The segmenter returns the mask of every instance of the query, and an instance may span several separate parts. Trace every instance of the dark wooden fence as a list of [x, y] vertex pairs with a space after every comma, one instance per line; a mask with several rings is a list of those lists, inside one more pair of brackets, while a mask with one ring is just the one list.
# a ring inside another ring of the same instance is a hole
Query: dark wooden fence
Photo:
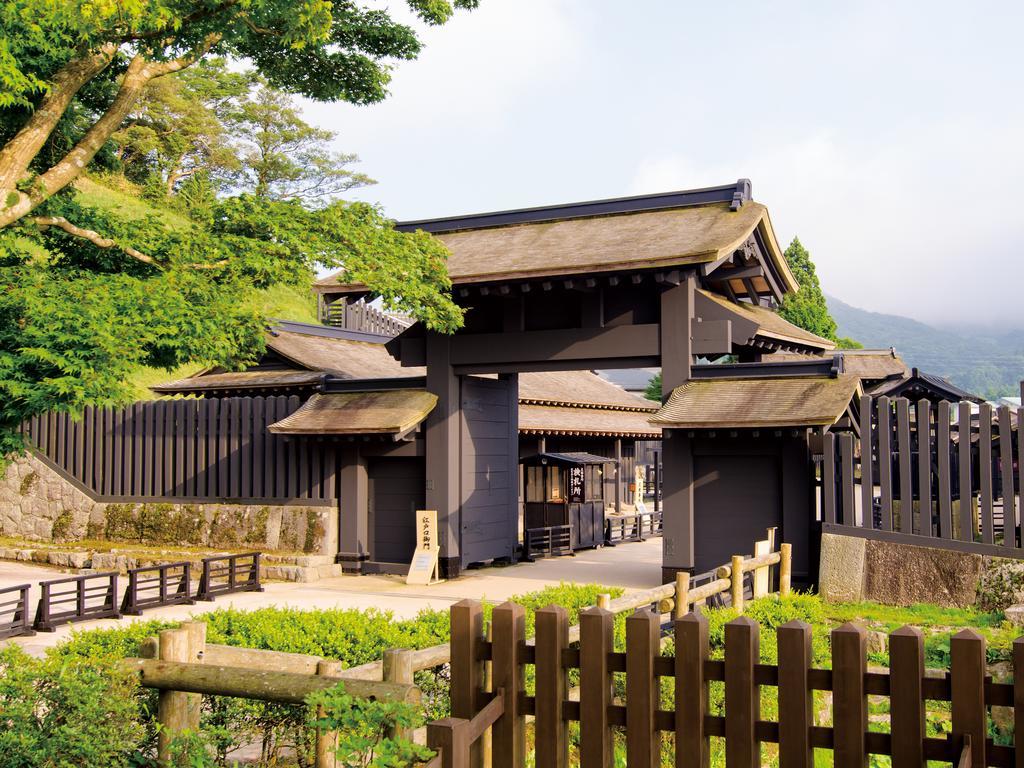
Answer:
[[[453, 717], [428, 725], [428, 742], [441, 753], [435, 765], [457, 768], [479, 765], [479, 737], [490, 722], [493, 768], [521, 768], [525, 766], [603, 768], [615, 764], [616, 732], [624, 735], [626, 765], [656, 768], [673, 752], [676, 766], [708, 766], [712, 737], [723, 738], [726, 766], [752, 768], [761, 765], [763, 743], [777, 744], [781, 768], [812, 768], [815, 749], [829, 750], [838, 768], [864, 768], [870, 755], [891, 756], [894, 768], [920, 768], [928, 759], [963, 766], [1016, 766], [1024, 744], [1024, 727], [1017, 727], [1014, 746], [997, 745], [988, 737], [989, 707], [1014, 707], [1018, 725], [1024, 722], [1024, 637], [1013, 643], [1014, 685], [987, 680], [985, 639], [969, 628], [950, 638], [950, 670], [944, 678], [925, 675], [923, 633], [904, 626], [889, 636], [890, 670], [869, 672], [865, 629], [849, 623], [831, 632], [831, 670], [812, 667], [812, 628], [796, 620], [777, 628], [778, 664], [761, 664], [759, 625], [742, 615], [725, 626], [723, 659], [711, 659], [707, 619], [692, 612], [673, 622], [675, 655], [661, 655], [659, 616], [643, 608], [626, 619], [625, 652], [614, 651], [613, 613], [598, 607], [580, 612], [579, 644], [571, 643], [567, 610], [553, 606], [536, 611], [536, 639], [531, 646], [525, 636], [525, 610], [512, 602], [493, 609], [491, 641], [484, 640], [481, 604], [464, 600], [451, 608], [451, 697]], [[928, 701], [951, 703], [951, 731], [944, 737], [930, 736], [925, 728]], [[869, 724], [868, 696], [888, 697], [891, 733]], [[769, 686], [778, 694], [778, 720], [762, 719], [761, 694]], [[816, 719], [814, 691], [828, 691], [832, 696], [831, 717]], [[579, 754], [570, 763], [569, 724], [579, 722]], [[711, 707], [708, 686], [723, 683], [724, 707]], [[579, 700], [569, 696], [569, 671], [579, 672]], [[615, 677], [625, 674], [625, 700], [615, 697]], [[526, 717], [534, 717], [534, 738], [527, 748]], [[526, 688], [526, 669], [533, 667], [533, 693]], [[490, 662], [490, 685], [485, 685], [484, 663]]]
[[90, 574], [40, 582], [41, 593], [33, 628], [42, 631], [52, 631], [63, 624], [92, 619], [109, 618], [121, 618], [117, 596], [118, 588], [118, 573], [108, 573]]
[[625, 542], [641, 541], [662, 535], [662, 519], [663, 513], [659, 511], [638, 513], [612, 516], [607, 517], [605, 523], [605, 543], [609, 545]]
[[349, 304], [344, 298], [327, 304], [321, 297], [318, 303], [319, 321], [323, 324], [344, 329], [394, 337], [411, 325], [410, 321], [395, 317], [362, 302]]
[[538, 558], [573, 554], [572, 535], [572, 525], [563, 525], [524, 529], [523, 557], [525, 561], [530, 562]]
[[333, 443], [287, 438], [267, 432], [267, 426], [295, 412], [303, 402], [298, 396], [272, 396], [144, 401], [122, 408], [87, 407], [79, 420], [65, 413], [51, 413], [31, 419], [24, 427], [30, 443], [53, 467], [101, 501], [120, 501], [142, 499], [217, 500], [223, 499], [286, 500], [296, 499], [329, 500], [337, 498], [337, 455]]
[[261, 552], [248, 553], [205, 558], [202, 562], [202, 572], [196, 600], [212, 601], [219, 595], [245, 591], [263, 592], [260, 580]]
[[29, 635], [34, 634], [29, 616], [29, 592], [32, 585], [24, 584], [0, 589], [0, 639], [8, 638], [21, 635]]
[[1024, 420], [1024, 409], [996, 408], [984, 403], [972, 415], [972, 404], [941, 402], [936, 406], [926, 401], [864, 397], [860, 404], [860, 434], [826, 434], [823, 439], [821, 513], [824, 530], [973, 552], [1024, 558], [1020, 527], [1020, 489], [1024, 478], [1019, 426]]
[[150, 608], [181, 604], [194, 604], [191, 581], [191, 562], [169, 563], [132, 569], [128, 571], [128, 585], [122, 602], [121, 613], [127, 615], [139, 615], [145, 610]]

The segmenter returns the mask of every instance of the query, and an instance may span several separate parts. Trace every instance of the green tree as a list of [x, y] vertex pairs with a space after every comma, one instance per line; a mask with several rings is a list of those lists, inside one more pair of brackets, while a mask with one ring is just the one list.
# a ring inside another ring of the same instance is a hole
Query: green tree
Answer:
[[796, 237], [795, 237], [784, 253], [788, 265], [800, 287], [797, 292], [785, 296], [779, 313], [784, 319], [812, 333], [835, 342], [842, 348], [854, 348], [862, 346], [854, 340], [837, 337], [837, 324], [830, 314], [825, 297], [810, 254]]
[[662, 400], [662, 374], [659, 370], [649, 381], [644, 391], [644, 397], [650, 400], [660, 403]]
[[[209, 189], [211, 156], [196, 148], [217, 128], [183, 102], [189, 92], [209, 102], [219, 97], [199, 92], [204, 77], [184, 74], [198, 62], [226, 58], [250, 67], [270, 88], [316, 100], [369, 104], [385, 99], [391, 63], [416, 58], [422, 46], [413, 29], [393, 20], [387, 12], [351, 0], [0, 0], [0, 337], [0, 455], [19, 446], [18, 427], [28, 417], [49, 410], [77, 411], [87, 404], [111, 404], [131, 396], [126, 376], [138, 365], [173, 367], [188, 362], [239, 367], [260, 354], [264, 336], [255, 291], [280, 282], [308, 281], [317, 266], [334, 267], [433, 328], [450, 331], [461, 323], [461, 313], [450, 298], [443, 245], [426, 235], [398, 233], [376, 207], [334, 201], [309, 207], [298, 201], [248, 195], [219, 199]], [[139, 157], [147, 154], [169, 189], [181, 184], [197, 214], [192, 225], [174, 228], [156, 216], [140, 221], [81, 204], [70, 185], [89, 168], [115, 168], [135, 140]], [[406, 0], [413, 12], [427, 24], [443, 24], [459, 8], [474, 8], [478, 0]], [[159, 114], [139, 102], [158, 86], [168, 88]], [[145, 135], [129, 136], [134, 120], [136, 128], [158, 128]], [[192, 124], [179, 138], [163, 129]]]

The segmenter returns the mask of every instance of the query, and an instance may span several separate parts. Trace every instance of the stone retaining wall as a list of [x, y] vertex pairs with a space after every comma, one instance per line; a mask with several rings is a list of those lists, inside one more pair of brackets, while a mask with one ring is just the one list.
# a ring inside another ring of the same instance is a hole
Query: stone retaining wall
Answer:
[[297, 504], [279, 505], [162, 502], [116, 503], [96, 501], [32, 453], [13, 460], [0, 480], [0, 536], [44, 542], [71, 542], [86, 539], [204, 547], [245, 548], [291, 551], [330, 556], [337, 552], [337, 516], [335, 507]]

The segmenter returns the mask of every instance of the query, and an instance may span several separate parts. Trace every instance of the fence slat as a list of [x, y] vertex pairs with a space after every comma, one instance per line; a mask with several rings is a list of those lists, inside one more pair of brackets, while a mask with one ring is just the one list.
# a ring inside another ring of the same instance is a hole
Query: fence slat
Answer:
[[813, 696], [809, 683], [809, 671], [812, 665], [812, 630], [808, 624], [794, 620], [779, 626], [777, 632], [778, 668], [779, 750], [780, 768], [812, 768], [814, 764], [809, 730], [814, 724]]
[[950, 637], [952, 733], [954, 738], [969, 736], [971, 740], [971, 754], [973, 766], [986, 766], [987, 719], [985, 701], [986, 652], [984, 638], [974, 630], [967, 628]]
[[1013, 432], [1011, 426], [1011, 416], [1009, 407], [1003, 406], [998, 409], [999, 438], [1000, 448], [1000, 467], [1001, 487], [1000, 492], [1003, 502], [1004, 536], [1004, 545], [1010, 548], [1016, 548], [1017, 532], [1016, 514], [1017, 508], [1015, 490], [1013, 463]]
[[704, 676], [704, 664], [710, 656], [707, 619], [701, 613], [689, 613], [675, 622], [675, 768], [707, 768], [710, 764], [710, 738], [704, 727], [704, 720], [708, 710], [709, 685]]
[[626, 690], [627, 712], [626, 744], [627, 764], [636, 767], [656, 768], [660, 762], [659, 735], [655, 727], [655, 713], [658, 707], [659, 696], [658, 681], [654, 674], [654, 660], [659, 651], [659, 618], [648, 609], [640, 608], [626, 619]]
[[839, 436], [842, 467], [842, 478], [841, 482], [842, 492], [842, 523], [846, 525], [856, 525], [855, 481], [854, 472], [854, 439], [852, 434], [845, 433]]
[[613, 676], [609, 666], [609, 655], [613, 650], [613, 613], [603, 608], [593, 607], [580, 612], [580, 652], [581, 662], [580, 699], [580, 759], [582, 768], [610, 768], [613, 763], [613, 746], [612, 731], [609, 720], [609, 708], [612, 702], [613, 688]]
[[835, 523], [837, 519], [836, 508], [836, 466], [835, 435], [830, 432], [823, 435], [823, 518], [826, 523]]
[[725, 740], [726, 764], [728, 768], [758, 768], [760, 764], [760, 744], [756, 735], [756, 724], [760, 711], [760, 696], [759, 689], [754, 680], [754, 667], [759, 661], [759, 626], [749, 617], [740, 616], [725, 625]]
[[955, 538], [953, 526], [952, 503], [951, 462], [951, 443], [950, 436], [951, 410], [949, 401], [941, 401], [938, 406], [937, 425], [937, 443], [936, 448], [938, 464], [938, 498], [940, 529], [940, 536], [951, 540]]
[[[492, 616], [492, 690], [502, 689], [504, 693], [504, 713], [492, 727], [492, 748], [494, 768], [522, 768], [526, 760], [525, 719], [520, 708], [520, 696], [525, 690], [525, 669], [523, 655], [525, 647], [525, 609], [518, 604], [507, 602], [495, 607]], [[540, 635], [538, 618], [538, 640]]]
[[832, 631], [833, 724], [834, 744], [834, 765], [838, 768], [862, 768], [867, 765], [865, 735], [868, 725], [867, 697], [865, 692], [864, 679], [866, 668], [866, 633], [864, 629], [848, 622]]
[[959, 403], [958, 426], [959, 472], [960, 539], [968, 542], [974, 540], [975, 527], [973, 513], [973, 501], [971, 441], [972, 428], [971, 423], [971, 405], [968, 401]]
[[[471, 721], [480, 709], [483, 684], [482, 646], [483, 638], [483, 614], [479, 601], [462, 600], [451, 607], [451, 658], [465, 660], [465, 663], [451, 665], [450, 697], [452, 717]], [[470, 766], [481, 766], [482, 752], [478, 741], [470, 749]]]
[[897, 444], [900, 484], [900, 523], [899, 528], [901, 532], [910, 533], [914, 532], [913, 519], [913, 494], [911, 462], [912, 456], [912, 449], [910, 438], [909, 401], [902, 397], [896, 399], [896, 407], [898, 440]]
[[873, 511], [874, 502], [873, 443], [873, 397], [865, 395], [861, 397], [860, 414], [861, 472], [862, 518], [859, 524], [869, 528], [874, 528]]
[[913, 627], [903, 627], [889, 634], [890, 678], [890, 701], [893, 768], [922, 768], [924, 764], [925, 713], [923, 693], [924, 665], [924, 645], [922, 631]]
[[1024, 768], [1024, 637], [1020, 637], [1014, 640], [1012, 647], [1012, 658], [1014, 673], [1013, 680], [1014, 728], [1015, 768]]
[[979, 439], [978, 443], [979, 457], [979, 481], [980, 487], [979, 516], [981, 521], [982, 537], [983, 542], [989, 544], [994, 543], [994, 514], [992, 448], [992, 408], [990, 404], [982, 403], [979, 410]]
[[932, 469], [931, 404], [927, 399], [923, 398], [916, 403], [918, 458], [918, 492], [920, 503], [919, 528], [914, 532], [929, 536], [933, 535], [932, 480]]
[[893, 517], [892, 502], [893, 498], [892, 475], [892, 440], [891, 411], [889, 398], [882, 396], [877, 399], [878, 454], [880, 493], [881, 523], [881, 530], [889, 531], [893, 530]]
[[562, 665], [562, 652], [569, 647], [568, 632], [569, 626], [568, 613], [564, 607], [554, 605], [535, 611], [536, 635], [536, 658], [535, 667], [536, 689], [535, 724], [536, 768], [566, 768], [569, 764], [569, 744], [568, 723], [564, 718], [563, 703], [568, 697], [568, 672]]

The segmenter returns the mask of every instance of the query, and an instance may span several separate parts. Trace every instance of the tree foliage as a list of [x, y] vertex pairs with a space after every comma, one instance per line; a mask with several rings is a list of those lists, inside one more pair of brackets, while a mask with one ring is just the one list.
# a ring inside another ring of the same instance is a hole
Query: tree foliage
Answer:
[[830, 314], [811, 255], [804, 247], [798, 238], [794, 237], [784, 254], [790, 269], [800, 287], [797, 292], [786, 295], [778, 312], [782, 317], [795, 325], [819, 336], [835, 342], [842, 348], [854, 348], [860, 346], [856, 341], [837, 337], [837, 324]]
[[[415, 59], [422, 46], [413, 27], [395, 21], [386, 10], [347, 0], [0, 0], [0, 283], [0, 453], [17, 446], [17, 429], [25, 418], [50, 409], [76, 411], [88, 403], [109, 403], [128, 398], [127, 375], [137, 365], [175, 366], [188, 362], [240, 367], [261, 353], [263, 324], [254, 293], [267, 285], [308, 283], [317, 267], [333, 267], [433, 328], [450, 332], [461, 323], [461, 314], [450, 298], [443, 245], [425, 235], [398, 233], [376, 207], [336, 200], [336, 193], [367, 180], [344, 167], [354, 158], [326, 151], [327, 134], [303, 123], [285, 95], [369, 105], [386, 97], [392, 62]], [[156, 216], [138, 221], [80, 203], [71, 186], [89, 167], [127, 170], [147, 187], [178, 194], [191, 220], [176, 228]], [[478, 0], [407, 0], [408, 7], [426, 24], [444, 24], [458, 8], [474, 8]], [[238, 151], [238, 141], [261, 150], [255, 160]]]

